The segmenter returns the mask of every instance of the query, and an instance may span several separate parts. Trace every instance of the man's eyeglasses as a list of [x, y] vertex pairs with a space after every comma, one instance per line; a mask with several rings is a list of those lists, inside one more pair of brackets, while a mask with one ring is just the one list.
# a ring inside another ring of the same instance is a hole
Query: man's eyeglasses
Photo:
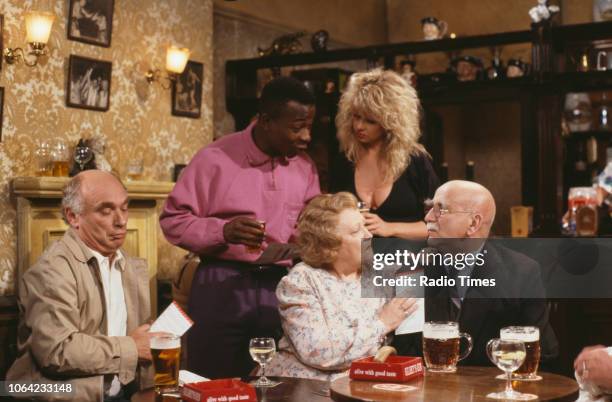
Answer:
[[424, 201], [424, 211], [426, 216], [431, 210], [436, 219], [440, 218], [440, 216], [448, 214], [461, 213], [468, 213], [472, 215], [473, 211], [468, 211], [450, 210], [447, 208], [441, 208], [439, 204], [434, 203], [432, 199], [428, 199]]

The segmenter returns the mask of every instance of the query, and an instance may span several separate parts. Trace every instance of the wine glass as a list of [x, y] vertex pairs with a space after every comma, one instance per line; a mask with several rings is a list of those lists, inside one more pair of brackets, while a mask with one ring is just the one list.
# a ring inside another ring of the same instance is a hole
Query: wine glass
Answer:
[[490, 340], [487, 344], [486, 350], [490, 360], [499, 368], [506, 373], [507, 380], [504, 392], [489, 393], [486, 398], [509, 400], [528, 400], [537, 399], [537, 395], [531, 394], [521, 393], [513, 389], [511, 379], [512, 373], [520, 367], [524, 361], [526, 356], [526, 351], [524, 342], [513, 339], [502, 339], [496, 338]]
[[80, 146], [75, 149], [74, 158], [75, 162], [79, 164], [80, 170], [83, 171], [84, 169], [84, 165], [91, 161], [93, 157], [93, 153], [91, 149], [89, 147], [85, 146]]
[[269, 380], [265, 375], [265, 365], [272, 360], [276, 350], [275, 340], [272, 338], [254, 338], [250, 340], [249, 347], [250, 356], [262, 367], [262, 374], [257, 381], [250, 383], [256, 387], [264, 388], [267, 387], [273, 387], [279, 384], [279, 382]]

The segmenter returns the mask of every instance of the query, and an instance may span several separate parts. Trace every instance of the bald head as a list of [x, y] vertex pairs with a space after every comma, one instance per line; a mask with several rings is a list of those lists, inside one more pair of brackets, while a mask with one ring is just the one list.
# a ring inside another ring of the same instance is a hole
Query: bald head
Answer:
[[128, 213], [128, 195], [125, 188], [118, 178], [107, 172], [96, 170], [87, 170], [72, 178], [65, 188], [62, 203], [62, 212], [65, 219], [85, 244], [90, 248], [106, 256], [114, 255], [117, 249], [122, 245], [125, 238]]
[[449, 211], [436, 219], [433, 213], [426, 216], [430, 237], [434, 236], [452, 238], [484, 238], [488, 237], [495, 217], [496, 210], [495, 201], [490, 191], [480, 184], [470, 181], [454, 180], [445, 183], [437, 189], [433, 202], [441, 209]]

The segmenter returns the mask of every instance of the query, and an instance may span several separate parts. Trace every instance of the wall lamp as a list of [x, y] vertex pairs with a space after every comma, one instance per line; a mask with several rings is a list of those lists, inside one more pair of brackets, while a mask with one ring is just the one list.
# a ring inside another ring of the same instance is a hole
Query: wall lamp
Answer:
[[14, 64], [22, 60], [26, 66], [31, 67], [36, 65], [39, 58], [47, 53], [46, 45], [49, 39], [52, 27], [55, 17], [51, 12], [30, 11], [25, 13], [26, 35], [26, 40], [30, 50], [26, 53], [21, 47], [4, 49], [4, 58], [8, 64]]
[[161, 71], [158, 69], [151, 69], [144, 75], [149, 83], [157, 82], [165, 89], [169, 89], [173, 81], [184, 71], [190, 55], [190, 50], [187, 48], [180, 48], [173, 46], [167, 47], [166, 56], [166, 66], [165, 71]]

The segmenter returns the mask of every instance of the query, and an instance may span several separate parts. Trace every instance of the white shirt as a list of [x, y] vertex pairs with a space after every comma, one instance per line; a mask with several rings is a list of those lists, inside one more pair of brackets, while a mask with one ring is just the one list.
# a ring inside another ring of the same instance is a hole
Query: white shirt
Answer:
[[[107, 321], [107, 336], [127, 336], [127, 313], [122, 282], [122, 274], [120, 265], [118, 263], [124, 258], [119, 250], [116, 252], [112, 269], [109, 265], [109, 258], [102, 255], [95, 250], [89, 249], [97, 260], [101, 280], [105, 297], [105, 305]], [[121, 384], [116, 374], [110, 384], [105, 384], [105, 393], [109, 396], [114, 396], [118, 394], [121, 388]]]

